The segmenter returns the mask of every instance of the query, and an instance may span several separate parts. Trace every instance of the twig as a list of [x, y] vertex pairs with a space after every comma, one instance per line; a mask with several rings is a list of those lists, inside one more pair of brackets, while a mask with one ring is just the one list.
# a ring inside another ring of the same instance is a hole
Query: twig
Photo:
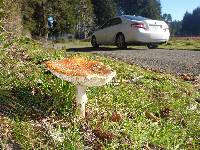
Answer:
[[13, 33], [8, 31], [2, 26], [0, 26], [1, 29], [5, 32], [9, 34]]

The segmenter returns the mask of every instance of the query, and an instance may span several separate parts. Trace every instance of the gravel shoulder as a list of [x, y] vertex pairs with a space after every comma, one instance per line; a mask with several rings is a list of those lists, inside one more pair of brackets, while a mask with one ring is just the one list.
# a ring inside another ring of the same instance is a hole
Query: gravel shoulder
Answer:
[[69, 50], [79, 52], [89, 52], [96, 53], [102, 55], [113, 57], [132, 64], [136, 64], [140, 66], [149, 68], [157, 70], [161, 70], [160, 69], [168, 73], [177, 74], [189, 74], [197, 76], [200, 75], [200, 51], [184, 50], [177, 50], [157, 49], [140, 49], [142, 50], [134, 49], [120, 50], [113, 48], [100, 48], [95, 50], [91, 48], [72, 48]]

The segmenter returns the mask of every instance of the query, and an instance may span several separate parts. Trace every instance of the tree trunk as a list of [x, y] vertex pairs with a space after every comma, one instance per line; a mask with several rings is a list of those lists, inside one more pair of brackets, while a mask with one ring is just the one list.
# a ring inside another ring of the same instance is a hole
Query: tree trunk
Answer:
[[42, 3], [42, 11], [43, 19], [42, 23], [43, 21], [42, 28], [42, 36], [46, 42], [48, 39], [48, 17], [46, 11], [47, 13], [47, 4], [46, 3]]
[[5, 0], [4, 3], [4, 4], [3, 8], [5, 12], [3, 18], [3, 27], [6, 32], [9, 32], [16, 36], [20, 36], [22, 33], [22, 21], [20, 9], [20, 4], [15, 0]]

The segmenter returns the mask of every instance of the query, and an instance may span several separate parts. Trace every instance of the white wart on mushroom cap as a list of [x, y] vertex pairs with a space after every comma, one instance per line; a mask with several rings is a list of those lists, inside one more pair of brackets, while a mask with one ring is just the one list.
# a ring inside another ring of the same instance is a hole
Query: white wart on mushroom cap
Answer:
[[112, 70], [109, 66], [107, 66], [100, 62], [96, 61], [91, 61], [84, 58], [77, 57], [75, 58], [67, 58], [62, 60], [58, 60], [48, 61], [45, 63], [48, 69], [55, 75], [60, 78], [64, 80], [66, 80], [75, 84], [87, 86], [100, 86], [105, 84], [111, 80], [116, 74], [116, 72]]

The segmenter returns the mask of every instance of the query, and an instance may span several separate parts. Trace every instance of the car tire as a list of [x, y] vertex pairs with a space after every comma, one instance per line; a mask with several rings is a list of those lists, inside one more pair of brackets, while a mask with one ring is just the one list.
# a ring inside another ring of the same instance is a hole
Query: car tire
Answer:
[[94, 48], [98, 48], [99, 46], [97, 43], [96, 37], [94, 36], [92, 36], [91, 40], [91, 44], [93, 47]]
[[117, 35], [116, 38], [116, 44], [119, 49], [123, 49], [127, 48], [127, 45], [126, 44], [124, 35], [121, 33]]
[[153, 44], [149, 43], [151, 44], [147, 44], [147, 47], [150, 49], [154, 49], [158, 48], [158, 44]]

